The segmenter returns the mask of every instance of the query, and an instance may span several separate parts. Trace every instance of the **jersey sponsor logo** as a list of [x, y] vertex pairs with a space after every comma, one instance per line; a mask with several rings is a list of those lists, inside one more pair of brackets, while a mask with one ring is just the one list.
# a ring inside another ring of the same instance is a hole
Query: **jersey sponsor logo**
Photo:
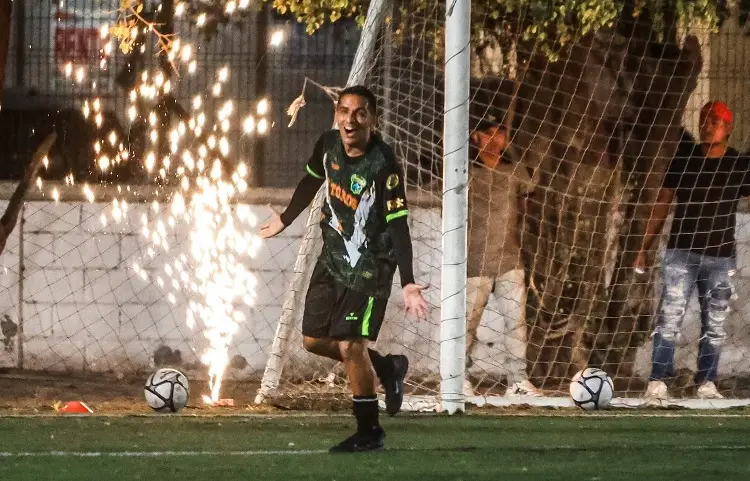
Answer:
[[357, 198], [352, 195], [337, 183], [330, 181], [330, 195], [337, 199], [352, 210], [356, 210], [358, 206], [358, 202]]
[[331, 163], [332, 170], [336, 171], [340, 170], [340, 167], [338, 163], [334, 162]]
[[368, 182], [364, 178], [356, 174], [353, 174], [350, 179], [350, 191], [356, 195], [360, 195]]
[[392, 200], [388, 200], [386, 203], [387, 208], [389, 211], [392, 210], [405, 207], [404, 206], [404, 199], [402, 198], [397, 198]]
[[393, 174], [389, 175], [386, 182], [386, 189], [388, 190], [392, 190], [399, 185], [399, 178], [398, 174]]

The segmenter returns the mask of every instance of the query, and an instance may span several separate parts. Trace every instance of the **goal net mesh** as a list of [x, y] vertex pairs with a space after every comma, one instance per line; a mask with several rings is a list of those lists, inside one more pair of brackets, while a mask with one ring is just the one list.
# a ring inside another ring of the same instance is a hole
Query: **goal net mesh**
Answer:
[[[292, 186], [301, 176], [314, 141], [333, 121], [333, 95], [350, 77], [373, 88], [379, 100], [380, 133], [394, 148], [406, 174], [416, 282], [427, 286], [430, 315], [425, 323], [405, 314], [397, 274], [376, 350], [409, 356], [408, 409], [432, 409], [439, 390], [441, 298], [444, 74], [443, 33], [446, 11], [442, 2], [425, 2], [414, 12], [397, 2], [374, 30], [360, 31], [347, 22], [308, 38], [302, 28], [272, 16], [266, 33], [284, 32], [288, 41], [262, 55], [248, 31], [221, 24], [210, 43], [194, 29], [198, 15], [188, 9], [174, 24], [182, 46], [174, 52], [181, 75], [160, 81], [151, 41], [134, 78], [137, 101], [114, 78], [129, 61], [101, 31], [120, 1], [103, 10], [91, 1], [65, 2], [83, 12], [79, 17], [55, 14], [58, 2], [44, 1], [42, 10], [26, 7], [33, 44], [57, 45], [24, 64], [12, 48], [6, 87], [36, 89], [36, 100], [56, 113], [55, 122], [31, 121], [7, 94], [1, 111], [19, 160], [9, 178], [18, 179], [25, 163], [54, 124], [59, 137], [40, 187], [35, 187], [2, 256], [0, 366], [46, 371], [142, 374], [156, 366], [176, 367], [201, 382], [210, 376], [206, 363], [225, 367], [224, 377], [242, 383], [230, 395], [251, 402], [260, 384], [263, 401], [288, 407], [314, 408], [348, 404], [349, 390], [342, 364], [312, 355], [302, 348], [301, 321], [306, 290], [320, 247], [318, 201], [279, 236], [260, 243], [255, 236], [258, 222], [268, 217], [267, 203], [283, 210], [291, 192], [262, 187]], [[514, 19], [475, 16], [471, 51], [470, 126], [507, 125], [510, 141], [502, 160], [490, 170], [472, 150], [469, 183], [466, 394], [473, 403], [492, 398], [514, 403], [534, 401], [506, 391], [527, 378], [549, 404], [565, 397], [570, 376], [586, 366], [602, 367], [614, 380], [616, 396], [636, 399], [644, 394], [651, 369], [652, 336], [663, 289], [660, 251], [665, 247], [671, 219], [647, 256], [650, 269], [641, 275], [632, 270], [659, 187], [680, 140], [680, 126], [698, 137], [700, 108], [709, 100], [724, 100], [735, 112], [731, 146], [744, 153], [749, 131], [750, 41], [741, 13], [735, 6], [717, 34], [694, 26], [701, 48], [679, 33], [677, 46], [646, 45], [642, 33], [588, 35], [554, 62], [512, 30]], [[726, 398], [747, 399], [750, 368], [746, 271], [750, 215], [741, 200], [736, 221], [737, 266], [732, 275], [717, 383]], [[693, 398], [701, 325], [697, 289], [687, 303], [669, 388], [675, 398]], [[188, 114], [162, 123], [157, 98], [167, 89]], [[79, 46], [100, 35], [107, 54], [103, 60]], [[374, 36], [373, 50], [349, 71], [356, 47]], [[285, 111], [303, 91], [305, 103], [291, 127]], [[262, 59], [267, 58], [266, 92], [252, 88]], [[2, 185], [5, 200], [16, 185]], [[253, 163], [265, 154], [265, 166]]]
[[[747, 86], [740, 65], [747, 65], [745, 28], [734, 10], [717, 34], [697, 25], [676, 35], [676, 43], [665, 47], [644, 42], [640, 24], [618, 26], [618, 32], [606, 30], [587, 36], [553, 62], [538, 46], [513, 33], [513, 19], [490, 20], [484, 32], [474, 34], [471, 48], [470, 129], [497, 124], [509, 129], [510, 142], [500, 164], [490, 169], [471, 152], [468, 231], [467, 378], [464, 393], [469, 401], [482, 404], [489, 398], [500, 398], [499, 404], [535, 402], [531, 397], [517, 395], [527, 380], [544, 399], [566, 396], [571, 376], [587, 366], [601, 367], [613, 378], [618, 398], [642, 398], [652, 369], [652, 345], [662, 294], [669, 296], [675, 287], [662, 283], [662, 256], [671, 226], [671, 216], [646, 256], [649, 267], [643, 275], [633, 269], [654, 203], [671, 159], [684, 150], [682, 128], [698, 140], [700, 109], [709, 99], [726, 101], [734, 111], [735, 127], [728, 144], [743, 153], [747, 146], [746, 100], [739, 93]], [[420, 409], [420, 394], [435, 395], [439, 392], [441, 222], [444, 59], [442, 49], [445, 8], [436, 1], [415, 12], [396, 7], [379, 36], [374, 57], [370, 59], [366, 83], [377, 90], [382, 133], [402, 160], [412, 200], [410, 215], [417, 281], [433, 287], [426, 293], [433, 312], [425, 324], [405, 316], [396, 279], [383, 331], [375, 347], [383, 353], [405, 353], [412, 363], [407, 382], [413, 408]], [[705, 325], [709, 316], [725, 317], [717, 386], [725, 398], [747, 398], [748, 352], [743, 271], [747, 214], [741, 201], [737, 221], [737, 269], [730, 269], [731, 299], [703, 315]], [[323, 362], [301, 349], [300, 323], [306, 282], [297, 286], [293, 329], [283, 331], [284, 349], [281, 354], [282, 375], [267, 372], [267, 379], [278, 379], [277, 392], [293, 397], [312, 392], [347, 392], [340, 364]], [[706, 280], [699, 276], [689, 299], [685, 299], [673, 371], [665, 379], [671, 398], [686, 399], [697, 397], [695, 380], [699, 349], [714, 334], [701, 328], [700, 302], [709, 309], [719, 293], [706, 290], [700, 300], [697, 293]], [[308, 272], [316, 258], [311, 249], [306, 260]], [[736, 183], [720, 187], [736, 190]]]

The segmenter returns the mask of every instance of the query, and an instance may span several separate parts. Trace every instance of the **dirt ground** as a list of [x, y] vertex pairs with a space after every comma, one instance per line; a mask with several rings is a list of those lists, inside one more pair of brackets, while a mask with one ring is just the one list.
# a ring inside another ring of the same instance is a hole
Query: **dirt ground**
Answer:
[[[55, 402], [83, 401], [97, 414], [146, 414], [154, 412], [146, 404], [143, 393], [144, 378], [142, 376], [117, 379], [112, 376], [100, 375], [57, 375], [12, 371], [0, 372], [0, 414], [14, 414], [55, 413]], [[222, 389], [222, 398], [232, 398], [235, 402], [235, 407], [212, 407], [204, 405], [200, 395], [209, 391], [205, 382], [195, 381], [190, 384], [191, 394], [185, 413], [238, 412], [263, 412], [277, 409], [272, 406], [255, 406], [253, 402], [258, 387], [257, 383], [226, 381]]]
[[[57, 374], [1, 369], [0, 374], [0, 415], [56, 414], [55, 406], [69, 401], [83, 401], [98, 415], [131, 415], [154, 414], [145, 401], [142, 388], [147, 375], [133, 375], [118, 379], [110, 374], [73, 373]], [[259, 387], [259, 382], [225, 380], [222, 386], [221, 397], [234, 400], [234, 406], [208, 406], [202, 400], [202, 394], [209, 392], [206, 380], [191, 379], [189, 403], [180, 414], [203, 416], [242, 414], [273, 414], [299, 412], [349, 413], [351, 409], [351, 398], [346, 386], [342, 385], [331, 389], [319, 384], [307, 384], [305, 390], [301, 390], [299, 385], [289, 386], [288, 390], [281, 389], [276, 396], [269, 398], [260, 406], [253, 403]], [[466, 406], [470, 411], [501, 415], [505, 413], [532, 415], [536, 412], [547, 413], [565, 409], [516, 406], [505, 408], [479, 408]], [[750, 396], [750, 380], [731, 379], [719, 384], [728, 395], [744, 397]], [[687, 396], [693, 396], [694, 386], [684, 380], [674, 379], [669, 387]], [[639, 393], [638, 387], [632, 381], [615, 388]], [[422, 389], [412, 387], [411, 394], [425, 394]]]

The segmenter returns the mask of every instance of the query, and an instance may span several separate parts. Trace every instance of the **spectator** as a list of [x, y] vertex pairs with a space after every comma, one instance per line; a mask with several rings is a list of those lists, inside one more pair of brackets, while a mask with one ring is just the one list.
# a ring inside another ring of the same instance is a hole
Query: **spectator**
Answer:
[[665, 177], [648, 223], [642, 249], [636, 262], [636, 269], [645, 267], [645, 254], [661, 231], [672, 202], [676, 198], [675, 214], [662, 264], [664, 285], [654, 335], [652, 366], [646, 396], [651, 402], [667, 399], [669, 394], [664, 380], [674, 375], [673, 363], [676, 345], [680, 343], [683, 318], [693, 291], [697, 286], [701, 313], [701, 336], [699, 342], [698, 369], [695, 379], [698, 397], [710, 399], [723, 398], [716, 385], [721, 348], [726, 336], [724, 323], [729, 313], [729, 302], [733, 292], [733, 277], [736, 267], [735, 230], [737, 206], [741, 196], [750, 195], [750, 164], [747, 157], [727, 145], [733, 129], [733, 113], [725, 103], [714, 101], [706, 104], [700, 112], [700, 144], [684, 140]]
[[[513, 163], [505, 153], [507, 135], [504, 128], [485, 120], [472, 129], [470, 157], [474, 160], [470, 172], [467, 276], [470, 305], [467, 321], [467, 361], [471, 364], [471, 357], [477, 341], [477, 330], [482, 319], [488, 324], [504, 326], [502, 334], [505, 367], [508, 373], [506, 394], [539, 396], [538, 392], [528, 379], [526, 372], [526, 340], [527, 332], [525, 314], [526, 290], [523, 271], [520, 260], [518, 217], [525, 207], [526, 198], [532, 194], [533, 186], [525, 167]], [[468, 379], [464, 388], [464, 395], [475, 395]], [[520, 303], [509, 308], [509, 304], [518, 299]], [[502, 277], [505, 282], [499, 282]]]

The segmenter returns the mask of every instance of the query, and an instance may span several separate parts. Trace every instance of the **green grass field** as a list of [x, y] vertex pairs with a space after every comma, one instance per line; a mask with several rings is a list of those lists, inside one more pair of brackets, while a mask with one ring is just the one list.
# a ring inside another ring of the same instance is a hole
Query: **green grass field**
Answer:
[[576, 480], [750, 480], [750, 416], [698, 416], [690, 413], [683, 417], [589, 416], [401, 416], [384, 420], [387, 436], [386, 452], [331, 456], [324, 451], [350, 433], [353, 421], [347, 416], [233, 416], [211, 417], [176, 416], [74, 417], [0, 417], [0, 480], [26, 481], [61, 480], [183, 480], [384, 480]]

